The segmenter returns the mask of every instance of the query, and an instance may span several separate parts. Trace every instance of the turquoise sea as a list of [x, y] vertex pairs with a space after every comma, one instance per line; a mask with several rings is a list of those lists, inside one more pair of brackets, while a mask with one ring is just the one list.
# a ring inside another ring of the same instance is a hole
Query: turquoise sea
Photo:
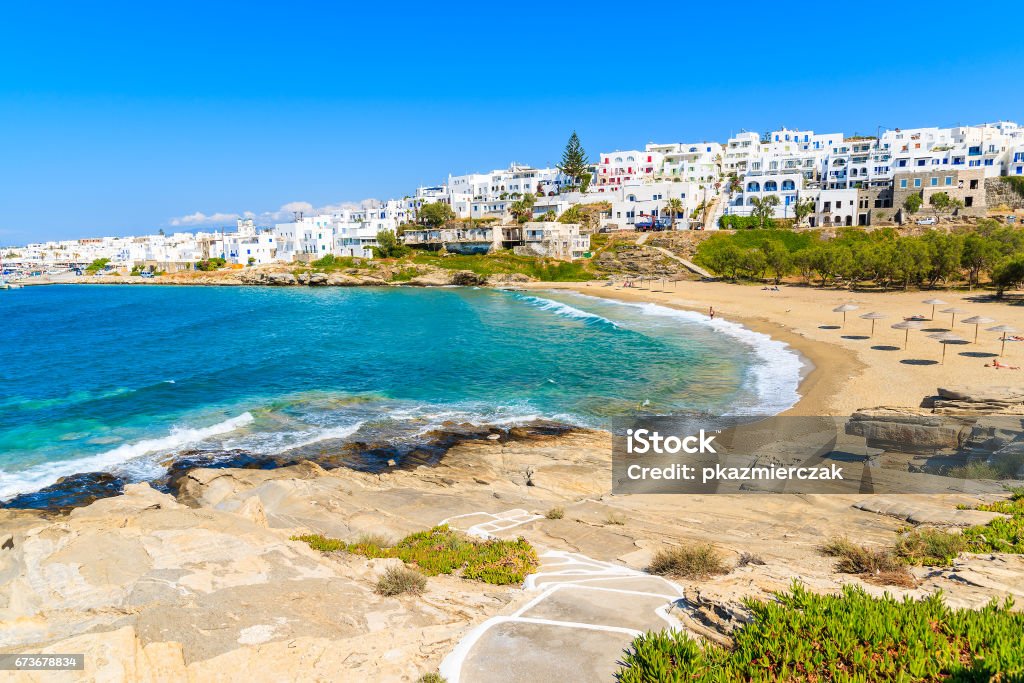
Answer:
[[796, 402], [800, 357], [782, 344], [729, 322], [649, 304], [628, 304], [564, 292], [519, 292], [456, 288], [243, 288], [67, 285], [0, 292], [0, 501], [50, 485], [60, 477], [80, 472], [107, 471], [133, 481], [162, 475], [167, 462], [182, 451], [236, 449], [259, 456], [320, 443], [411, 441], [446, 422], [507, 425], [539, 419], [604, 428], [612, 417], [638, 412], [662, 414], [696, 411], [740, 414], [780, 412]]

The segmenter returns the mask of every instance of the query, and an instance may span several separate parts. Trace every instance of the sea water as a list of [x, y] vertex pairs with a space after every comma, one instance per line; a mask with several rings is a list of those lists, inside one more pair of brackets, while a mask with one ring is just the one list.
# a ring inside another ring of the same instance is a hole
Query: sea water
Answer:
[[0, 501], [50, 484], [65, 475], [105, 470], [132, 481], [158, 477], [176, 452], [236, 449], [259, 456], [324, 442], [412, 440], [448, 422], [506, 426], [541, 419], [596, 428], [607, 427], [613, 417], [637, 413], [666, 414], [693, 412], [774, 414], [795, 403], [802, 360], [783, 344], [729, 322], [651, 304], [622, 303], [568, 292], [443, 288], [293, 288], [66, 285], [28, 288], [0, 294]]

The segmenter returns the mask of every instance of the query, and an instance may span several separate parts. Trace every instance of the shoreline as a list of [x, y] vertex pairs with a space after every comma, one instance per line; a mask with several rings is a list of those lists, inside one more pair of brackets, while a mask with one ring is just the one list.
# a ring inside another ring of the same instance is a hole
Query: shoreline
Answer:
[[[786, 344], [796, 352], [803, 367], [797, 388], [798, 402], [781, 414], [818, 414], [826, 396], [835, 390], [834, 376], [819, 369], [849, 361], [841, 354], [823, 344], [808, 343], [777, 324], [734, 316], [727, 317], [748, 329]], [[4, 501], [5, 505], [16, 504], [11, 509], [39, 509], [56, 512], [88, 504], [96, 499], [119, 494], [125, 485], [132, 482], [119, 475], [84, 468], [32, 491], [24, 491]], [[275, 469], [296, 464], [291, 454], [286, 452], [269, 455], [231, 454], [223, 463], [201, 458], [192, 463], [198, 469], [219, 469], [238, 467]], [[630, 301], [644, 299], [627, 290], [611, 292], [606, 289], [598, 291], [588, 283], [530, 283], [529, 290], [572, 289], [591, 296]], [[180, 469], [179, 461], [190, 461], [189, 454], [180, 454], [172, 459], [168, 474], [148, 482], [161, 490], [161, 481]], [[607, 431], [568, 422], [558, 422], [568, 431]], [[211, 286], [207, 284], [142, 281], [146, 284], [184, 286]], [[535, 424], [525, 424], [519, 429], [524, 432], [551, 422], [543, 418]], [[506, 431], [495, 425], [476, 425], [474, 429], [486, 431]], [[137, 284], [132, 283], [86, 281], [78, 284]], [[693, 307], [676, 305], [676, 309], [697, 310]], [[508, 289], [507, 285], [494, 285], [493, 289]], [[463, 431], [456, 425], [451, 425], [456, 432]], [[40, 506], [42, 500], [54, 501]], [[237, 282], [235, 286], [252, 286]]]
[[[740, 314], [716, 312], [716, 317], [734, 322], [748, 329], [785, 344], [797, 354], [804, 365], [797, 389], [799, 396], [798, 403], [778, 414], [800, 416], [831, 415], [843, 412], [833, 408], [834, 398], [842, 389], [844, 378], [861, 373], [867, 368], [853, 353], [838, 346], [810, 339], [777, 321]], [[706, 313], [708, 307], [699, 307], [694, 303], [669, 298], [675, 291], [664, 292], [657, 290], [605, 287], [602, 281], [583, 283], [527, 283], [523, 288], [533, 290], [566, 290], [590, 296], [632, 303], [651, 303], [691, 312]]]
[[[706, 315], [708, 305], [715, 305], [716, 316], [787, 345], [799, 357], [804, 366], [797, 386], [798, 402], [777, 414], [812, 416], [848, 415], [859, 409], [883, 406], [917, 407], [936, 393], [939, 386], [963, 387], [967, 382], [984, 387], [983, 380], [1000, 381], [1018, 379], [1011, 371], [979, 370], [985, 357], [997, 355], [974, 346], [962, 354], [970, 358], [956, 358], [952, 352], [946, 365], [922, 358], [898, 361], [902, 355], [935, 355], [941, 347], [936, 343], [917, 338], [906, 353], [893, 345], [869, 345], [897, 333], [882, 324], [869, 344], [867, 335], [842, 333], [858, 331], [868, 323], [851, 317], [845, 330], [831, 323], [839, 316], [830, 310], [839, 302], [856, 301], [863, 304], [861, 311], [889, 309], [891, 319], [898, 319], [896, 311], [915, 312], [916, 300], [927, 295], [920, 292], [863, 293], [790, 286], [774, 292], [729, 283], [688, 281], [667, 282], [665, 290], [605, 286], [605, 281], [584, 282], [538, 282], [490, 285], [495, 289], [517, 289], [525, 291], [567, 291], [607, 300], [634, 303], [649, 303]], [[1024, 314], [1004, 305], [990, 314], [1004, 322], [1007, 314], [1012, 312], [1024, 329]], [[956, 304], [955, 295], [947, 292], [951, 304]], [[68, 478], [92, 474], [84, 470]], [[182, 284], [151, 281], [147, 284]], [[209, 286], [202, 283], [188, 283], [194, 286]], [[262, 459], [273, 462], [273, 455]], [[979, 306], [976, 302], [963, 305]]]

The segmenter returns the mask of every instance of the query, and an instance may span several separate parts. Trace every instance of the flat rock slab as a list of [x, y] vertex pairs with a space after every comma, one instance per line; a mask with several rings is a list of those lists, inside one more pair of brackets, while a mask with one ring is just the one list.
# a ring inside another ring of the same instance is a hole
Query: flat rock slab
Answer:
[[853, 508], [903, 519], [913, 524], [924, 524], [942, 526], [956, 526], [963, 527], [988, 524], [993, 519], [1006, 516], [999, 513], [976, 510], [964, 510], [949, 506], [934, 505], [888, 496], [875, 496], [853, 504]]
[[631, 634], [521, 622], [505, 622], [489, 629], [470, 651], [461, 669], [460, 683], [535, 683], [547, 681], [612, 681], [624, 650], [634, 638]]

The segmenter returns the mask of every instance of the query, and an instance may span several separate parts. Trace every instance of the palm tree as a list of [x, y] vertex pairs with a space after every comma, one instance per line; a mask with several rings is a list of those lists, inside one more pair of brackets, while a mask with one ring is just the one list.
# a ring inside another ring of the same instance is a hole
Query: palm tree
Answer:
[[756, 197], [751, 200], [753, 208], [752, 216], [758, 217], [759, 227], [764, 228], [768, 221], [773, 217], [775, 208], [780, 203], [777, 195], [767, 195], [763, 197]]
[[684, 206], [682, 202], [679, 198], [671, 198], [666, 201], [664, 208], [665, 211], [669, 212], [671, 221], [671, 228], [674, 232], [676, 222], [677, 214], [681, 213], [684, 209]]

